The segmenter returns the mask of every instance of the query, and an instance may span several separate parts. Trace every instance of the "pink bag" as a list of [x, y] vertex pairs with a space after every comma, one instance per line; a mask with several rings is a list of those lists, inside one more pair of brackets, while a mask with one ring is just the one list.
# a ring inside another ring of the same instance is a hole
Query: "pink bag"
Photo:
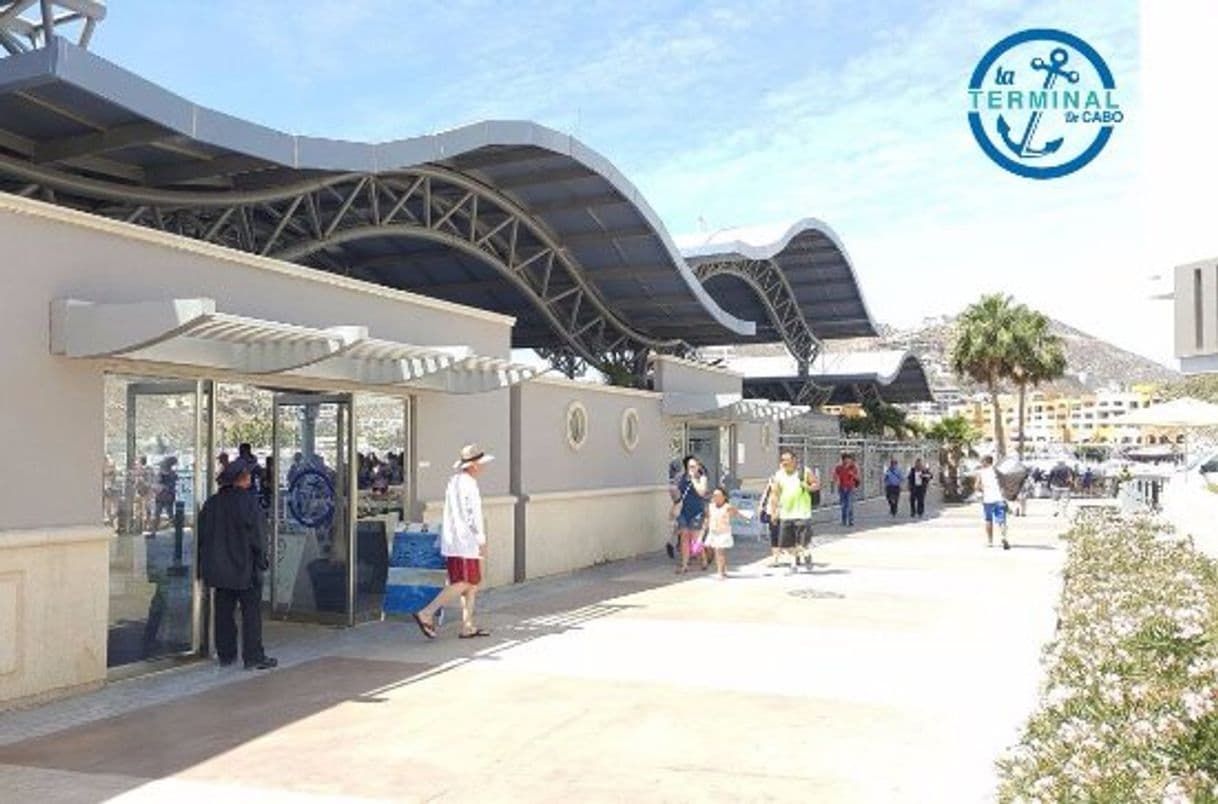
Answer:
[[704, 544], [702, 538], [700, 537], [695, 537], [690, 540], [689, 551], [691, 556], [701, 556], [704, 550]]

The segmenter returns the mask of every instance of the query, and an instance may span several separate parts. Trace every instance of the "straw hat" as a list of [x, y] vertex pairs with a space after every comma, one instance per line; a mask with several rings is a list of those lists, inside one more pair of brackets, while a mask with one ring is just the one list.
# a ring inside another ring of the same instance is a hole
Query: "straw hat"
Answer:
[[453, 466], [454, 469], [462, 470], [471, 465], [476, 464], [484, 464], [494, 460], [494, 456], [487, 454], [476, 444], [467, 444], [461, 448], [460, 454], [460, 458]]

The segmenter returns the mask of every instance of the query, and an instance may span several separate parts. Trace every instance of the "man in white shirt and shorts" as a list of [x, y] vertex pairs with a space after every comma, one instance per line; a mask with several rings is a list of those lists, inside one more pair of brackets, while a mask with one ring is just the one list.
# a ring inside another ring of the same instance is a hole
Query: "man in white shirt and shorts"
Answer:
[[490, 632], [475, 625], [473, 617], [477, 591], [482, 579], [482, 561], [485, 556], [486, 538], [479, 487], [476, 480], [484, 465], [494, 459], [473, 444], [462, 447], [459, 460], [453, 465], [456, 472], [450, 480], [446, 491], [441, 534], [441, 553], [445, 558], [448, 583], [430, 603], [412, 616], [425, 638], [434, 639], [436, 635], [435, 611], [459, 597], [462, 603], [462, 626], [458, 637], [464, 639], [490, 636]]
[[977, 484], [981, 491], [983, 510], [988, 546], [993, 547], [993, 529], [995, 522], [999, 525], [1003, 550], [1010, 550], [1010, 545], [1007, 539], [1007, 506], [994, 465], [994, 457], [986, 455], [982, 460], [982, 465], [976, 474]]

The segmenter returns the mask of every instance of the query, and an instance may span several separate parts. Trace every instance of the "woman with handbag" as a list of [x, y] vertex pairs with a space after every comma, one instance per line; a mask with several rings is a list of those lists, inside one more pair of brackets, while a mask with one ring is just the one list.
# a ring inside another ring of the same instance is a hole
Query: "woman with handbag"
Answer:
[[[699, 539], [699, 548], [705, 513], [705, 500], [709, 490], [709, 482], [696, 457], [689, 455], [683, 460], [684, 472], [677, 482], [675, 488], [676, 499], [672, 511], [679, 533], [679, 546], [681, 563], [676, 571], [679, 575], [687, 572], [693, 541]], [[705, 551], [697, 549], [696, 555], [700, 555], [704, 571], [709, 564]]]

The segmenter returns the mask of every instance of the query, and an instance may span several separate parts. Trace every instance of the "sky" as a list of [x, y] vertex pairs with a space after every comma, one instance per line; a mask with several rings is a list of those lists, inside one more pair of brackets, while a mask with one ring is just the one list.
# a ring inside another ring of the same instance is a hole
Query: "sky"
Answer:
[[[91, 49], [195, 102], [288, 132], [377, 142], [437, 131], [482, 119], [529, 119], [572, 134], [608, 158], [639, 188], [673, 235], [815, 217], [829, 223], [846, 245], [875, 319], [902, 327], [958, 310], [985, 292], [1002, 291], [1078, 328], [1173, 366], [1170, 303], [1151, 300], [1151, 277], [1180, 263], [1218, 254], [1218, 236], [1194, 196], [1209, 172], [1204, 131], [1193, 125], [1192, 92], [1208, 92], [1188, 53], [1207, 52], [1208, 35], [1193, 15], [1218, 16], [1204, 0], [1144, 4], [1123, 0], [1095, 3], [992, 0], [912, 2], [754, 0], [750, 2], [460, 2], [244, 0], [113, 0]], [[972, 139], [965, 117], [966, 82], [981, 56], [1002, 37], [1029, 27], [1055, 27], [1080, 35], [1104, 57], [1115, 76], [1127, 118], [1098, 159], [1069, 177], [1036, 182], [1009, 174], [987, 159]]]

